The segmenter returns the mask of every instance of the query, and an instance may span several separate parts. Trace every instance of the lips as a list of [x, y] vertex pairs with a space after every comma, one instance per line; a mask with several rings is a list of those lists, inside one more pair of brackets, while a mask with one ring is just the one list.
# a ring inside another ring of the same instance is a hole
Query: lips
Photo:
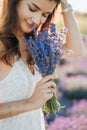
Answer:
[[31, 30], [32, 28], [32, 24], [29, 24], [26, 20], [27, 25]]
[[34, 24], [34, 23], [31, 24], [26, 21], [25, 21], [27, 25], [27, 27], [31, 30], [37, 29], [39, 26]]

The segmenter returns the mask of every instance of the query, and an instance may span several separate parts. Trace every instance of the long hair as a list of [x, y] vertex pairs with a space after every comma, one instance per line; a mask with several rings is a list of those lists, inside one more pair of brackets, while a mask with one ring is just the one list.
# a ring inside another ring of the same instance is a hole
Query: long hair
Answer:
[[[0, 20], [0, 40], [1, 40], [0, 44], [3, 44], [4, 48], [5, 49], [1, 49], [0, 54], [0, 60], [1, 60], [10, 65], [11, 65], [10, 62], [10, 58], [16, 56], [18, 56], [18, 58], [21, 56], [18, 48], [18, 40], [14, 34], [12, 33], [15, 32], [16, 32], [18, 24], [18, 17], [17, 10], [17, 6], [20, 1], [21, 0], [3, 0], [3, 5], [2, 12]], [[41, 30], [45, 27], [49, 27], [49, 25], [53, 16], [55, 12], [55, 9], [57, 8], [55, 8], [52, 14], [48, 16], [47, 20], [46, 21], [42, 26]], [[32, 61], [32, 57], [29, 53], [29, 56], [28, 61], [30, 65]], [[33, 30], [31, 33], [25, 35], [28, 36], [33, 35]], [[60, 0], [55, 0], [56, 3], [57, 1], [57, 6], [60, 2]], [[51, 1], [53, 0], [49, 0]]]

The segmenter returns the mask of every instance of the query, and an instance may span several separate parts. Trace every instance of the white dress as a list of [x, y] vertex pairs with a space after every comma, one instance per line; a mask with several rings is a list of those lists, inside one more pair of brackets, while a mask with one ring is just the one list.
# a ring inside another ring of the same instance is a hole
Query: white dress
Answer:
[[[4, 79], [0, 81], [0, 103], [12, 101], [18, 100], [25, 99], [31, 96], [34, 90], [35, 86], [35, 85], [41, 78], [41, 76], [37, 70], [35, 68], [35, 75], [32, 74], [22, 60], [21, 58], [20, 60], [15, 63], [14, 63], [13, 67], [9, 73]], [[11, 118], [0, 119], [0, 130], [45, 130], [44, 119], [41, 107], [40, 109], [35, 110], [23, 113], [16, 116], [10, 117]]]

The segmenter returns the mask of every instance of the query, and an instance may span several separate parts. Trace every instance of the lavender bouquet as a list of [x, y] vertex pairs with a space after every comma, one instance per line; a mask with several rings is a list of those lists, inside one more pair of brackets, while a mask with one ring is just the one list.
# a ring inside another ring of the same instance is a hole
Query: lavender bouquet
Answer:
[[[53, 74], [54, 71], [56, 66], [58, 63], [60, 59], [63, 54], [62, 45], [64, 44], [65, 40], [65, 36], [67, 32], [67, 29], [65, 28], [61, 29], [61, 30], [59, 34], [56, 31], [56, 29], [55, 24], [51, 23], [50, 26], [49, 30], [45, 28], [41, 33], [39, 30], [38, 34], [36, 34], [34, 39], [31, 37], [28, 38], [30, 39], [26, 39], [24, 36], [23, 40], [28, 44], [28, 48], [32, 56], [32, 57], [36, 64], [39, 70], [39, 71], [43, 77], [50, 74]], [[54, 92], [53, 95], [53, 96], [50, 100], [49, 99], [43, 107], [43, 110], [47, 113], [52, 113], [56, 114], [56, 112], [57, 112], [64, 106], [61, 106], [57, 99], [57, 97]]]

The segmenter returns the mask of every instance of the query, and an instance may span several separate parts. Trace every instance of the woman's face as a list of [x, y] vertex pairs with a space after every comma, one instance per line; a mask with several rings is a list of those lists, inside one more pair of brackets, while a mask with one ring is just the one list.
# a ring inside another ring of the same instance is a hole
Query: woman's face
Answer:
[[37, 28], [41, 22], [42, 25], [46, 20], [49, 14], [52, 13], [52, 12], [56, 6], [58, 4], [53, 0], [54, 1], [44, 0], [21, 0], [19, 3], [17, 8], [19, 20], [18, 23], [19, 27], [18, 25], [18, 32], [25, 33], [31, 32], [32, 31], [32, 27], [33, 23]]

